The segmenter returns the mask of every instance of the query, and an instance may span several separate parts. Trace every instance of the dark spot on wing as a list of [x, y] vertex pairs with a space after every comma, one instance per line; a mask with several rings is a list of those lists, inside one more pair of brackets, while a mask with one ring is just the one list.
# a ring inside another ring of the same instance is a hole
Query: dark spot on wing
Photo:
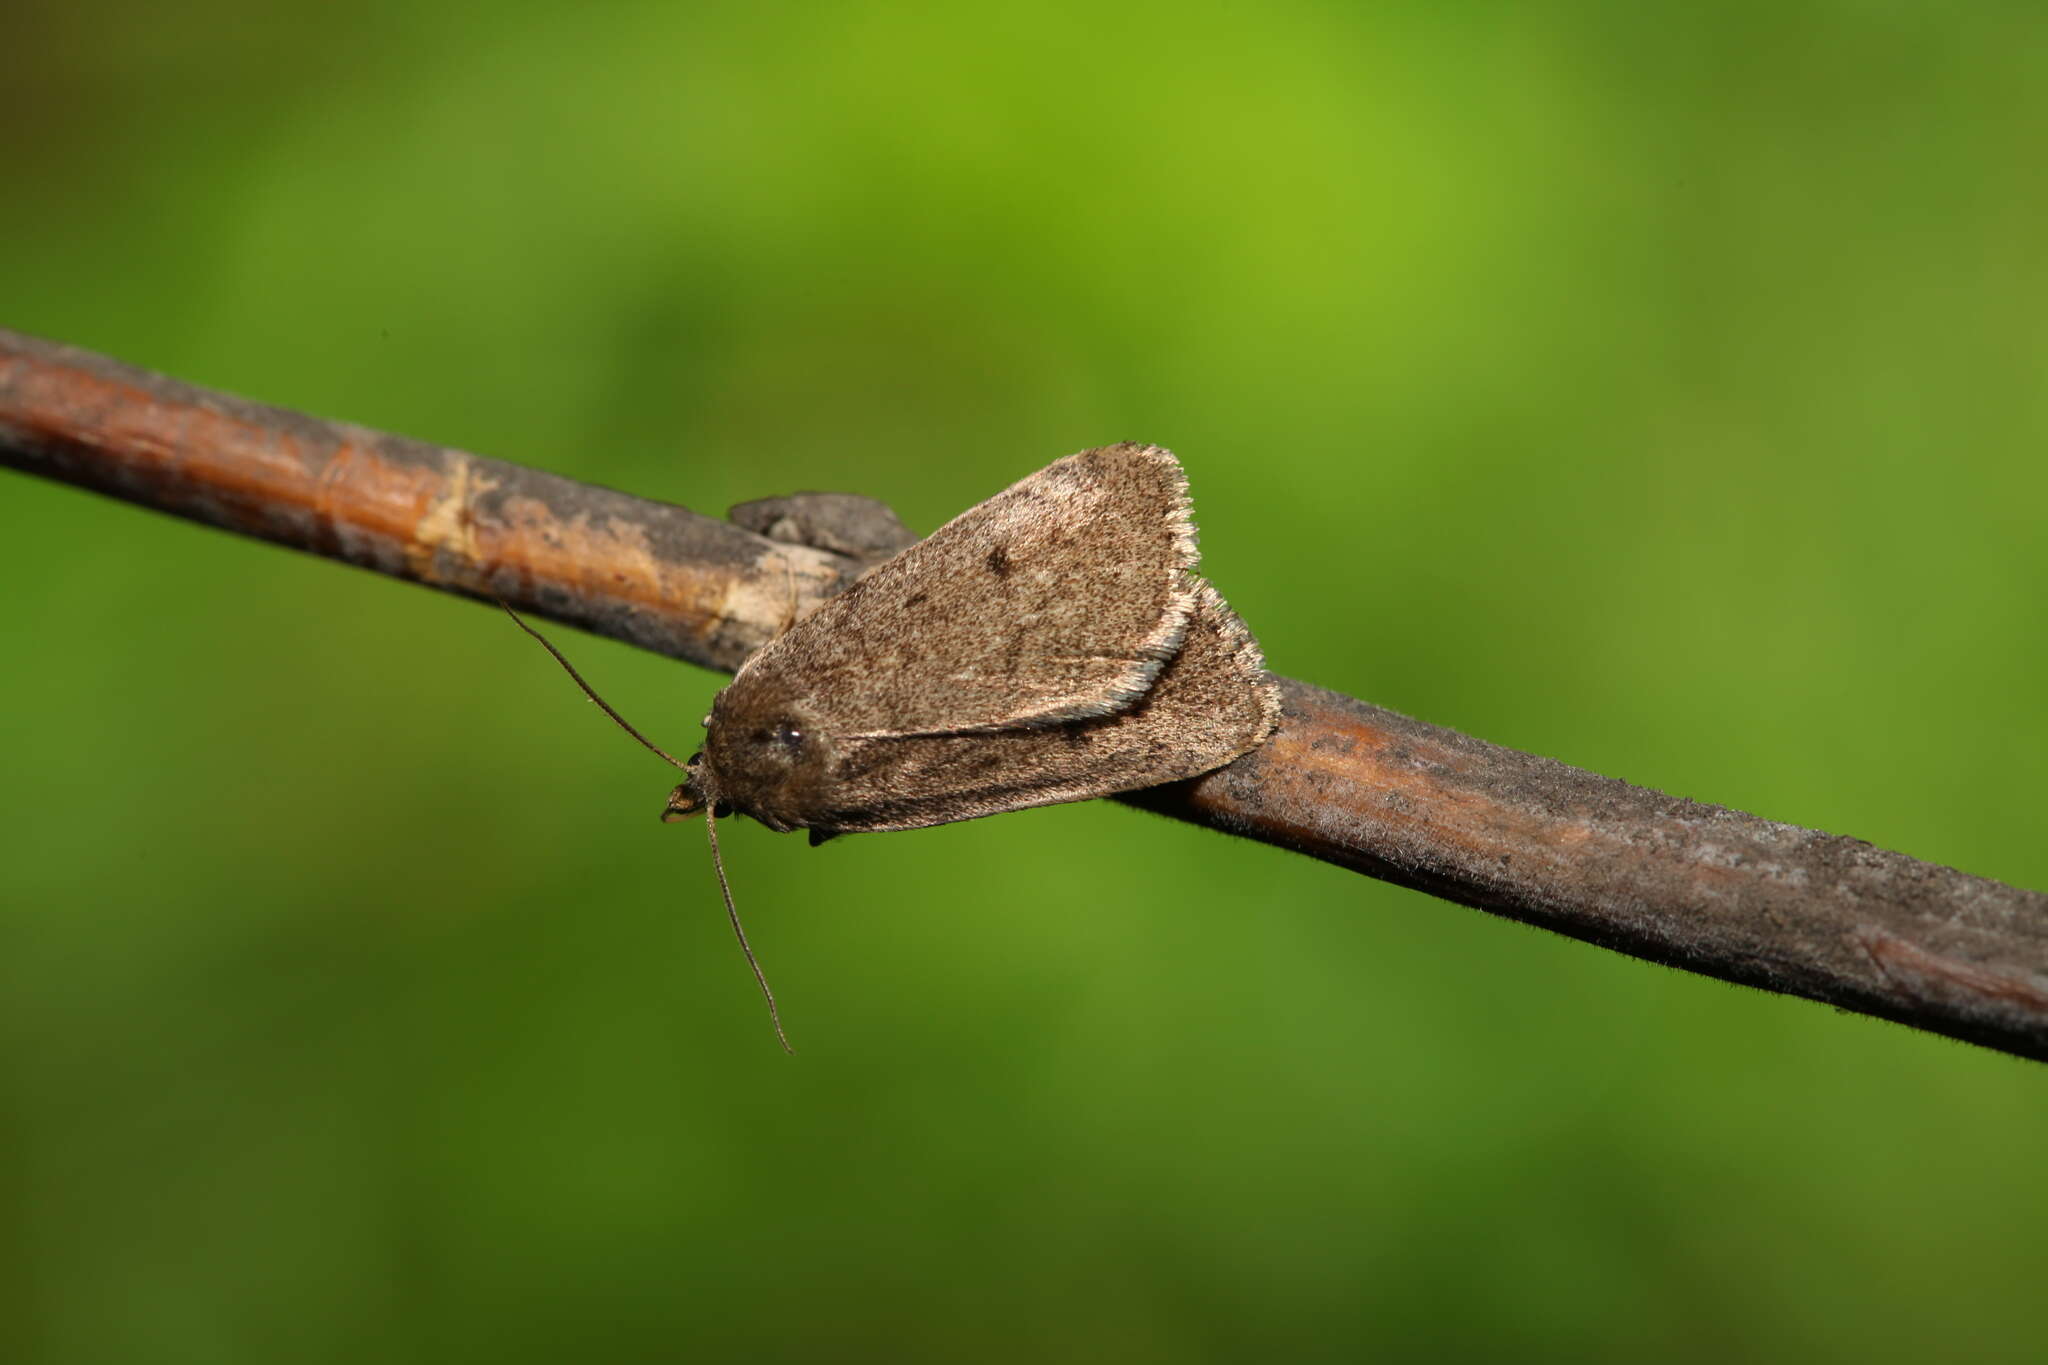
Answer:
[[906, 608], [914, 607], [928, 600], [929, 594], [921, 590], [906, 598], [904, 604]]
[[999, 544], [990, 550], [986, 558], [986, 564], [990, 571], [1000, 579], [1006, 579], [1012, 573], [1012, 567], [1006, 546]]

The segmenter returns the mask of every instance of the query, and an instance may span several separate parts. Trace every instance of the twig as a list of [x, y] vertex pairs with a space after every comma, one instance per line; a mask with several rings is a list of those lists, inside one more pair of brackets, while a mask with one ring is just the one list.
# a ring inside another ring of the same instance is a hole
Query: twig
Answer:
[[[1297, 682], [1285, 681], [1286, 723], [1264, 748], [1207, 777], [1126, 796], [1133, 805], [1268, 843], [1669, 966], [1812, 999], [2035, 1059], [2048, 1060], [2048, 898], [1865, 844], [1671, 797], [1484, 742]], [[0, 330], [0, 463], [447, 591], [488, 598], [682, 659], [726, 670], [862, 567], [859, 558], [778, 542], [687, 510], [413, 440], [321, 420], [178, 383], [90, 353]]]
[[519, 466], [352, 425], [320, 419], [184, 384], [95, 354], [0, 329], [0, 463], [201, 522], [486, 601], [497, 597], [538, 615], [728, 673], [796, 615], [843, 587], [860, 565], [851, 557], [765, 539], [720, 519]]

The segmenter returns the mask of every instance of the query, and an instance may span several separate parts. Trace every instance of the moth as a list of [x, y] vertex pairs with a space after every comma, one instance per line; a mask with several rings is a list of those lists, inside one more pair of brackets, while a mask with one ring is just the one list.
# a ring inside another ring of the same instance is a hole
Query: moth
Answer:
[[[1280, 701], [1254, 638], [1213, 587], [1195, 575], [1197, 547], [1185, 476], [1174, 454], [1157, 446], [1127, 443], [1072, 454], [1019, 481], [877, 566], [749, 657], [712, 703], [703, 749], [678, 765], [687, 772], [662, 811], [667, 821], [704, 813], [716, 862], [716, 816], [738, 811], [779, 832], [807, 829], [814, 845], [839, 834], [912, 829], [1035, 806], [1088, 799], [1201, 775], [1255, 749], [1279, 724]], [[743, 949], [746, 945], [720, 862], [719, 879]]]
[[1194, 776], [1222, 765], [1261, 743], [1277, 724], [1278, 698], [1252, 636], [1213, 588], [1193, 575], [1198, 556], [1186, 482], [1177, 458], [1160, 447], [1126, 444], [1085, 451], [1059, 460], [966, 512], [870, 572], [751, 656], [713, 701], [705, 742], [663, 812], [670, 819], [727, 806], [779, 832], [807, 829], [816, 843], [835, 834], [911, 829], [1045, 804], [1086, 799]]

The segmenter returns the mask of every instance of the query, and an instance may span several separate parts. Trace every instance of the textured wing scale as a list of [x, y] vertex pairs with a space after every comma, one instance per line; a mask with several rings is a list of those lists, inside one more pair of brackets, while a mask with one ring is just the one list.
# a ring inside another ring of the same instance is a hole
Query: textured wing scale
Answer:
[[1184, 477], [1173, 454], [1157, 447], [1129, 444], [1086, 451], [1055, 462], [968, 511], [872, 572], [752, 656], [728, 688], [735, 711], [757, 698], [791, 699], [815, 717], [838, 744], [863, 743], [898, 736], [978, 735], [1113, 714], [1143, 697], [1181, 645], [1197, 595], [1195, 539]]
[[884, 831], [917, 828], [1032, 806], [1080, 800], [1197, 776], [1252, 750], [1273, 733], [1281, 715], [1278, 690], [1266, 674], [1256, 641], [1219, 595], [1206, 584], [1196, 584], [1196, 600], [1181, 648], [1142, 698], [1123, 711], [1049, 728], [1020, 728], [991, 733], [863, 739], [840, 744], [832, 787], [850, 802], [845, 808], [817, 812], [807, 824], [827, 832]]

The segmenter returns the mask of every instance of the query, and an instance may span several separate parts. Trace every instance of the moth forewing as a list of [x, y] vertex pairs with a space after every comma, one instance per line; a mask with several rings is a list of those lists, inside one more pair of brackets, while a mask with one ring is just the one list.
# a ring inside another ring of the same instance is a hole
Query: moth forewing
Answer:
[[1185, 479], [1170, 451], [1128, 443], [1079, 453], [1054, 463], [971, 509], [877, 568], [766, 646], [744, 665], [727, 692], [809, 701], [834, 736], [959, 733], [1108, 713], [1141, 696], [1178, 645], [1194, 602], [1196, 549]]

